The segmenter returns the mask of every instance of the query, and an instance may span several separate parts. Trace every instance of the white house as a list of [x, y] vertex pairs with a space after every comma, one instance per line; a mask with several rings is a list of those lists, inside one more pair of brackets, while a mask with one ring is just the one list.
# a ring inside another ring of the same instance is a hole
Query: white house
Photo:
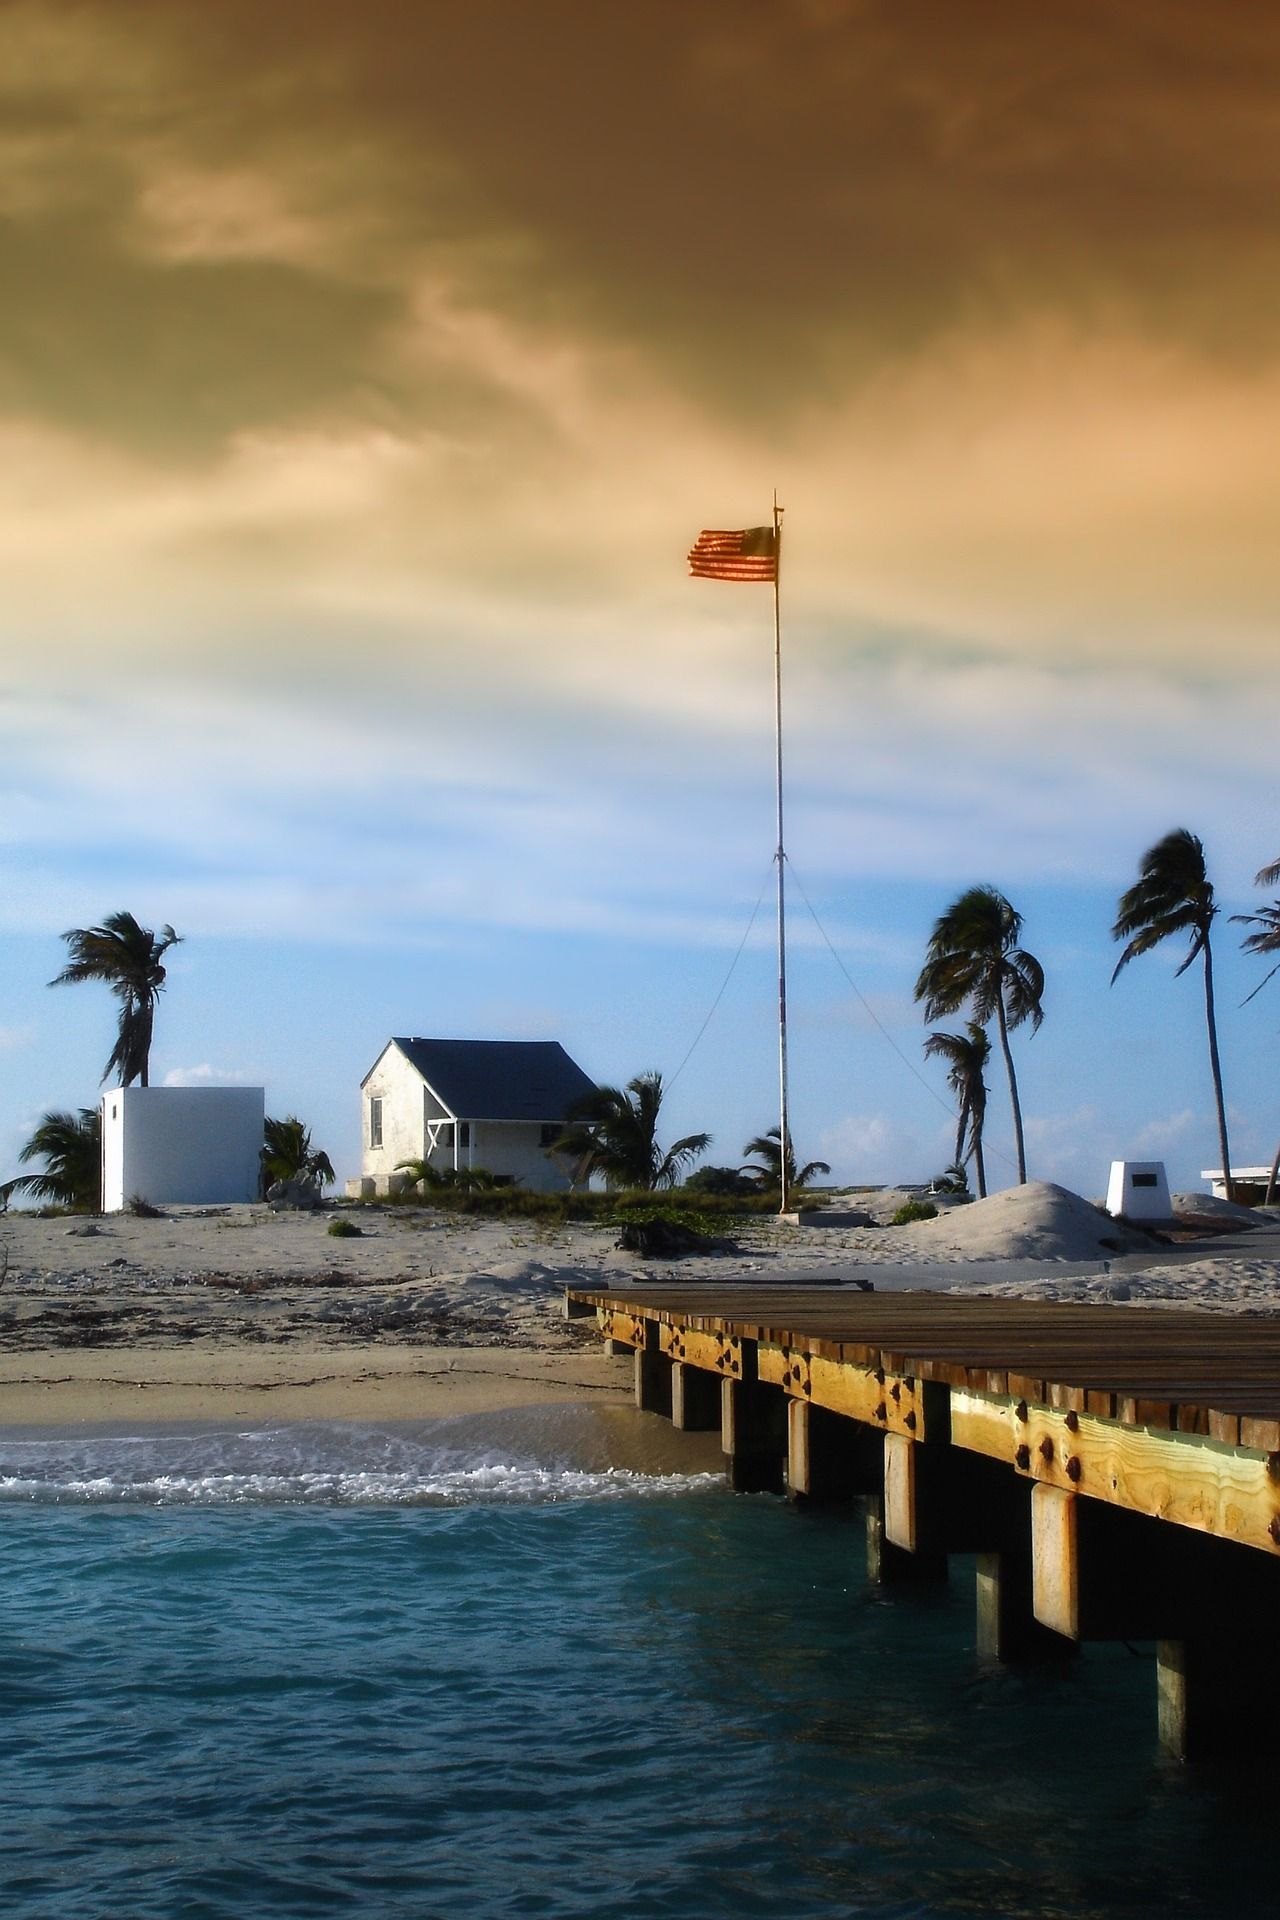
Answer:
[[392, 1037], [362, 1082], [362, 1191], [387, 1193], [400, 1162], [423, 1158], [438, 1170], [481, 1168], [503, 1181], [538, 1191], [564, 1191], [570, 1186], [570, 1169], [547, 1152], [575, 1105], [595, 1090], [595, 1084], [557, 1042], [481, 1041]]
[[262, 1087], [169, 1088], [132, 1086], [112, 1089], [102, 1096], [103, 1211], [121, 1211], [136, 1194], [154, 1205], [250, 1202], [257, 1198], [264, 1130], [265, 1093]]

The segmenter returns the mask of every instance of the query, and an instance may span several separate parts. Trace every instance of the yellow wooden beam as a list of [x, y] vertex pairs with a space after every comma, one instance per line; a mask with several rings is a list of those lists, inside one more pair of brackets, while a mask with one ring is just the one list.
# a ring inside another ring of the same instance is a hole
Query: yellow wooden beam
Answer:
[[951, 1395], [951, 1443], [1005, 1462], [1040, 1485], [1091, 1498], [1270, 1552], [1280, 1554], [1280, 1464], [1275, 1457], [1227, 1445], [1206, 1435], [1125, 1426], [1093, 1415], [1051, 1409], [1006, 1397], [955, 1389]]
[[743, 1378], [743, 1343], [740, 1337], [686, 1328], [677, 1323], [660, 1322], [659, 1327], [659, 1348], [675, 1362], [715, 1373], [723, 1378], [738, 1379]]

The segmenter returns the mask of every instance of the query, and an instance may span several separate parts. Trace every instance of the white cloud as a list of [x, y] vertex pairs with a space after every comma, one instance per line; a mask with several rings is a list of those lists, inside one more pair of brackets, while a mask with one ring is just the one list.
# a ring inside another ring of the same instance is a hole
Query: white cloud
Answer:
[[819, 1135], [818, 1156], [831, 1163], [835, 1183], [878, 1184], [914, 1183], [934, 1176], [950, 1158], [954, 1129], [909, 1128], [893, 1115], [884, 1113], [846, 1114]]
[[1186, 1141], [1188, 1134], [1202, 1125], [1200, 1117], [1189, 1107], [1178, 1112], [1146, 1123], [1133, 1138], [1130, 1144], [1133, 1151], [1117, 1157], [1146, 1157], [1181, 1145]]
[[185, 1088], [207, 1086], [261, 1085], [261, 1076], [250, 1069], [226, 1068], [206, 1063], [197, 1065], [170, 1069], [163, 1077], [162, 1086], [172, 1088]]

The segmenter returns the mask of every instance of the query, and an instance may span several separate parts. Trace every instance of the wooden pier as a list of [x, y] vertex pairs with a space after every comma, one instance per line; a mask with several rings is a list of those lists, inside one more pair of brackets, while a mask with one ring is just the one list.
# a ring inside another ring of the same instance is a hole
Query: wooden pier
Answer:
[[938, 1577], [953, 1553], [976, 1554], [978, 1648], [985, 1657], [1009, 1661], [1092, 1639], [1156, 1641], [1158, 1738], [1177, 1756], [1216, 1748], [1248, 1753], [1270, 1730], [1280, 1691], [1273, 1641], [1280, 1626], [1280, 1319], [922, 1293], [878, 1294], [804, 1284], [694, 1287], [652, 1284], [632, 1294], [570, 1289], [566, 1311], [594, 1315], [613, 1351], [634, 1353], [637, 1404], [688, 1428], [720, 1428], [729, 1482], [735, 1489], [785, 1491], [798, 1501], [859, 1498], [866, 1506], [871, 1578]]

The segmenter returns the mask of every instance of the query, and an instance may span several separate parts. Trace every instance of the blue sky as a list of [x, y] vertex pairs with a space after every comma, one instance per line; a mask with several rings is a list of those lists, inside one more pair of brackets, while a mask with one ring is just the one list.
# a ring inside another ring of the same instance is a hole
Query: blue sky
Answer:
[[[793, 1122], [799, 1148], [851, 1182], [928, 1177], [950, 1159], [951, 1124], [911, 991], [934, 916], [975, 881], [1007, 892], [1048, 975], [1044, 1029], [1018, 1038], [1031, 1173], [1100, 1193], [1112, 1155], [1165, 1157], [1176, 1186], [1217, 1160], [1198, 973], [1173, 979], [1178, 953], [1142, 960], [1110, 989], [1114, 905], [1146, 846], [1179, 824], [1201, 834], [1225, 913], [1218, 929], [1223, 1055], [1238, 1162], [1273, 1151], [1280, 982], [1241, 1008], [1264, 969], [1241, 958], [1227, 915], [1261, 905], [1252, 875], [1280, 853], [1275, 767], [1280, 367], [1264, 315], [1280, 282], [1269, 108], [1280, 30], [1245, 7], [1201, 10], [1136, 3], [1084, 17], [805, 0], [771, 9], [664, 7], [643, 35], [628, 8], [517, 7], [278, 6], [268, 29], [248, 6], [16, 0], [0, 17], [5, 311], [0, 317], [0, 835], [0, 1174], [45, 1108], [91, 1103], [112, 1039], [112, 1003], [102, 989], [49, 990], [64, 931], [122, 908], [182, 933], [158, 1019], [152, 1078], [261, 1080], [271, 1112], [299, 1111], [345, 1177], [358, 1170], [358, 1080], [391, 1032], [558, 1038], [598, 1078], [681, 1068], [763, 890], [761, 912], [713, 1021], [669, 1093], [669, 1132], [710, 1128], [719, 1163], [775, 1118], [771, 608], [767, 590], [688, 581], [683, 557], [700, 527], [757, 524], [783, 499], [789, 858], [869, 1015], [792, 887]], [[1012, 1177], [1006, 1094], [993, 1065], [990, 1174]]]

